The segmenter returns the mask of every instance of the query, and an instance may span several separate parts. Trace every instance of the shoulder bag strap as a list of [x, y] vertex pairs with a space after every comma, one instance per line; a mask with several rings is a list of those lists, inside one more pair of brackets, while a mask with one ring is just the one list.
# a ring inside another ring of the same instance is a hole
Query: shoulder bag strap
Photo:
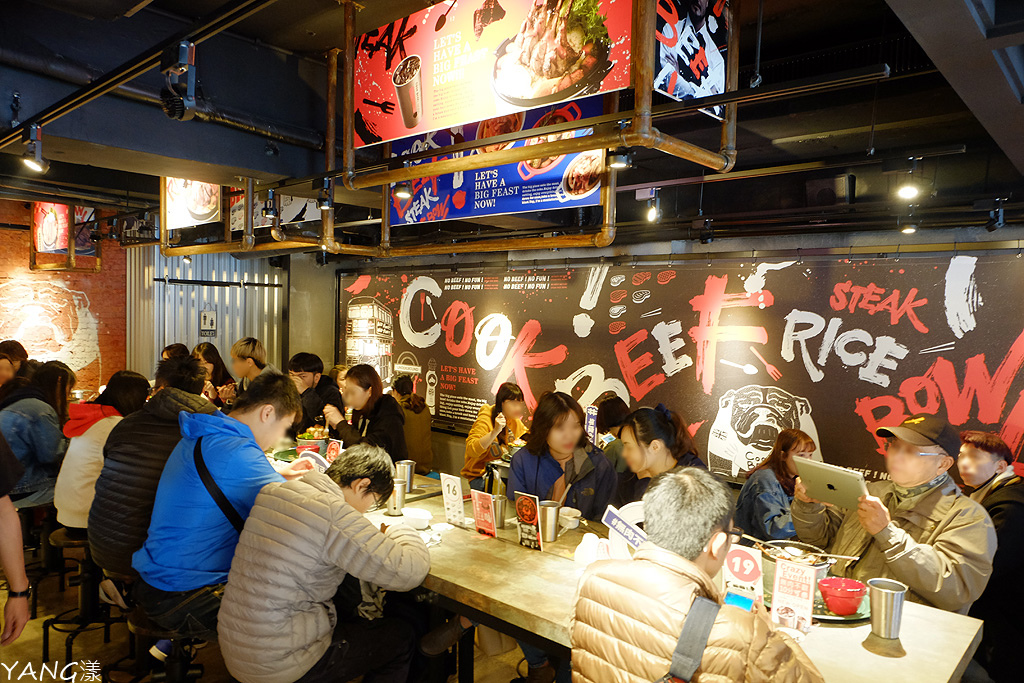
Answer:
[[216, 483], [208, 469], [202, 454], [201, 443], [201, 436], [197, 441], [194, 450], [194, 460], [196, 468], [205, 487], [217, 505], [236, 530], [240, 533], [244, 526], [244, 521], [239, 513], [228, 500], [223, 492]]
[[714, 601], [696, 596], [686, 617], [673, 655], [669, 674], [662, 678], [658, 683], [687, 683], [692, 679], [700, 665], [707, 642], [720, 606]]

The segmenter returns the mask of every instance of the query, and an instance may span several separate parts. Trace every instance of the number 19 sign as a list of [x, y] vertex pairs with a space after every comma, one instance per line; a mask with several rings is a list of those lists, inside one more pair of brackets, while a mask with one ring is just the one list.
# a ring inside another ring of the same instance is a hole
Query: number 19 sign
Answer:
[[753, 591], [755, 598], [763, 600], [762, 561], [761, 552], [755, 548], [740, 546], [734, 546], [729, 550], [723, 570], [726, 591], [732, 588], [738, 588], [744, 591]]

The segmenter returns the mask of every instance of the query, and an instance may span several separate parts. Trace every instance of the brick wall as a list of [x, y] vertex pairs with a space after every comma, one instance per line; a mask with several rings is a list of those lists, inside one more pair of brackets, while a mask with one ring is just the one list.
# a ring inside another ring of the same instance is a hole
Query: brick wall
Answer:
[[[17, 339], [23, 343], [32, 358], [63, 361], [76, 371], [79, 389], [95, 390], [115, 372], [125, 368], [126, 320], [126, 252], [114, 242], [105, 241], [102, 246], [101, 273], [77, 273], [53, 271], [33, 271], [29, 270], [30, 230], [0, 229], [0, 339]], [[31, 220], [31, 203], [0, 200], [0, 224], [28, 226]]]

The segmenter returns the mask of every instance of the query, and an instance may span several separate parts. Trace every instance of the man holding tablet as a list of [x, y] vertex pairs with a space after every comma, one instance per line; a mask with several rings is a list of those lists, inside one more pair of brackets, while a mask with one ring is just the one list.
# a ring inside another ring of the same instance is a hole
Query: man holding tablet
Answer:
[[990, 575], [997, 542], [992, 522], [982, 506], [963, 494], [947, 472], [955, 463], [960, 447], [960, 437], [944, 419], [928, 415], [916, 415], [896, 427], [877, 429], [876, 434], [886, 438], [886, 467], [891, 479], [869, 483], [855, 510], [829, 506], [810, 498], [799, 477], [796, 481], [792, 517], [798, 540], [821, 547], [830, 553], [860, 557], [856, 560], [839, 560], [831, 570], [834, 575], [862, 580], [884, 576], [903, 582], [909, 587], [908, 599], [963, 614], [982, 593]]

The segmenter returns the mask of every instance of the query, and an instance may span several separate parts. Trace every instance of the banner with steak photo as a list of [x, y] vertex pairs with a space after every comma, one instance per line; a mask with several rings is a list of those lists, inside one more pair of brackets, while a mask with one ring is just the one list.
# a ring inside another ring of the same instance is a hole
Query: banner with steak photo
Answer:
[[[725, 93], [728, 36], [727, 15], [727, 0], [655, 0], [657, 4], [657, 28], [654, 89], [678, 101], [690, 100]], [[717, 106], [700, 110], [716, 118], [721, 118], [723, 107]]]
[[357, 38], [355, 117], [357, 147], [471, 123], [599, 93], [626, 88], [630, 83], [630, 46], [633, 0], [445, 0]]
[[616, 394], [631, 408], [664, 404], [682, 415], [695, 437], [700, 455], [713, 471], [737, 480], [766, 457], [782, 429], [798, 428], [816, 441], [815, 459], [861, 470], [869, 480], [886, 477], [879, 426], [893, 426], [914, 413], [936, 414], [957, 428], [999, 432], [1017, 455], [1024, 444], [1024, 326], [1014, 324], [1024, 292], [1024, 260], [1002, 255], [959, 255], [762, 262], [702, 262], [645, 267], [613, 266], [493, 269], [453, 272], [449, 266], [425, 273], [342, 276], [340, 310], [348, 361], [376, 364], [385, 380], [409, 372], [438, 425], [466, 430], [503, 381], [517, 382], [531, 411], [546, 390], [572, 394], [585, 407]]

